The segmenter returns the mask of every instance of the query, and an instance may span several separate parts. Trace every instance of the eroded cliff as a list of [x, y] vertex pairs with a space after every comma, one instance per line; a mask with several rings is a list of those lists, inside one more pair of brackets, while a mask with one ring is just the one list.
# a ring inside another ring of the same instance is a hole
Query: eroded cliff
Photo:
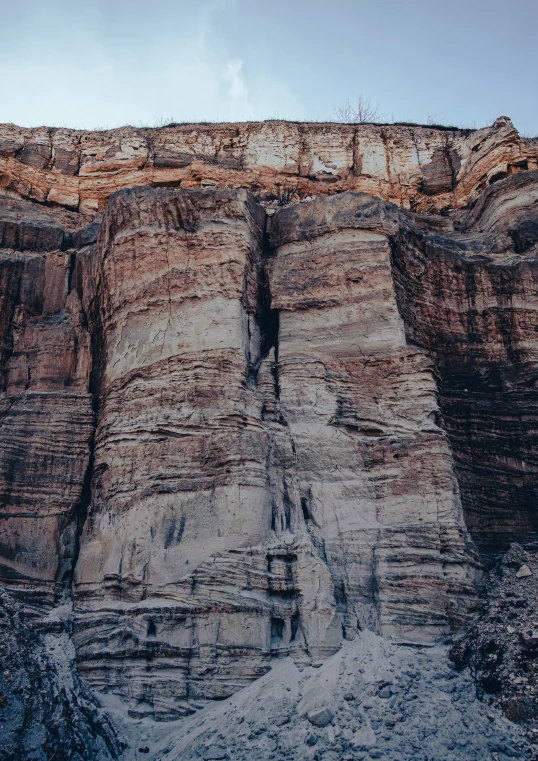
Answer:
[[538, 141], [521, 139], [509, 119], [502, 117], [491, 127], [478, 130], [443, 129], [403, 125], [290, 123], [278, 121], [236, 124], [184, 124], [155, 129], [127, 127], [99, 132], [44, 128], [25, 129], [10, 125], [0, 125], [0, 187], [3, 193], [89, 215], [104, 211], [112, 192], [137, 185], [194, 188], [206, 185], [227, 189], [245, 188], [259, 194], [293, 200], [311, 195], [329, 195], [349, 190], [363, 191], [414, 211], [441, 210], [464, 207], [475, 198], [478, 192], [492, 183], [519, 171], [538, 168]]
[[275, 658], [291, 655], [298, 664], [319, 663], [359, 630], [370, 629], [401, 642], [428, 644], [464, 626], [476, 609], [483, 564], [512, 541], [529, 539], [536, 530], [535, 425], [537, 362], [535, 287], [538, 234], [536, 142], [521, 140], [509, 121], [501, 118], [492, 128], [471, 132], [374, 125], [185, 125], [155, 131], [126, 129], [105, 133], [0, 128], [0, 371], [1, 582], [25, 604], [50, 606], [73, 598], [72, 631], [79, 670], [96, 690], [121, 696], [134, 717], [172, 718], [194, 712], [198, 700], [226, 697], [268, 671]]

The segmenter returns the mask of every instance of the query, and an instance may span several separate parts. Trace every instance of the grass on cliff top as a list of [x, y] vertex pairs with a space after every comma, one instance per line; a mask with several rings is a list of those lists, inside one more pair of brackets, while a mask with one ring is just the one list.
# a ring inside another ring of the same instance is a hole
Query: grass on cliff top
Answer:
[[[454, 131], [463, 132], [469, 134], [477, 130], [477, 128], [458, 127], [453, 125], [433, 124], [424, 124], [417, 122], [409, 122], [405, 121], [397, 122], [384, 122], [378, 121], [356, 123], [352, 122], [341, 122], [334, 120], [319, 121], [311, 120], [293, 120], [273, 118], [257, 121], [232, 122], [220, 121], [209, 122], [205, 121], [182, 121], [180, 122], [172, 121], [165, 123], [157, 123], [153, 125], [141, 124], [135, 127], [136, 129], [151, 130], [156, 130], [194, 125], [210, 127], [213, 126], [225, 126], [229, 124], [240, 124], [251, 125], [270, 123], [304, 124], [309, 125], [337, 125], [358, 127], [363, 126], [392, 127], [416, 127], [444, 131]], [[106, 128], [97, 128], [93, 131], [113, 131]], [[118, 127], [112, 129], [120, 129], [126, 127], [131, 127], [134, 125], [124, 125], [124, 127]]]

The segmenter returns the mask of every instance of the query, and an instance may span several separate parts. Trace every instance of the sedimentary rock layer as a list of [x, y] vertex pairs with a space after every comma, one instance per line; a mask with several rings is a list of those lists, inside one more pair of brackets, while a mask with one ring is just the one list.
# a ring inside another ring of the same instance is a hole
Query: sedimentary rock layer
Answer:
[[448, 226], [431, 222], [428, 234], [418, 220], [407, 216], [393, 244], [394, 272], [409, 340], [427, 348], [435, 363], [439, 380], [439, 400], [451, 445], [465, 509], [467, 526], [486, 552], [507, 547], [510, 541], [529, 539], [538, 529], [536, 438], [538, 356], [536, 307], [538, 275], [536, 255], [538, 238], [537, 195], [538, 172], [527, 172], [507, 179], [484, 192], [470, 211]]
[[338, 647], [343, 626], [350, 633], [365, 626], [406, 639], [428, 641], [464, 622], [473, 606], [476, 557], [467, 538], [447, 439], [435, 422], [438, 410], [431, 362], [425, 354], [407, 346], [391, 274], [389, 235], [398, 229], [398, 210], [364, 194], [349, 194], [291, 206], [273, 216], [263, 251], [265, 213], [245, 191], [167, 191], [138, 188], [115, 195], [106, 213], [96, 254], [96, 287], [101, 299], [103, 363], [92, 494], [75, 580], [78, 611], [75, 636], [81, 669], [97, 688], [115, 690], [129, 699], [132, 714], [150, 712], [163, 717], [190, 710], [185, 700], [226, 695], [267, 668], [271, 656], [292, 652], [298, 657], [322, 657]]
[[30, 205], [3, 200], [0, 227], [3, 231], [3, 248], [0, 252], [1, 309], [0, 326], [0, 517], [1, 575], [13, 586], [53, 599], [57, 583], [70, 576], [76, 550], [77, 534], [94, 425], [94, 416], [89, 389], [91, 362], [90, 338], [78, 293], [73, 286], [72, 272], [76, 253], [60, 250], [65, 233], [53, 219]]
[[433, 635], [464, 620], [468, 613], [467, 598], [473, 598], [473, 584], [469, 566], [472, 556], [466, 540], [456, 479], [446, 436], [436, 423], [438, 410], [432, 364], [426, 354], [407, 344], [391, 275], [389, 236], [398, 226], [398, 210], [364, 194], [348, 193], [288, 207], [272, 217], [271, 238], [275, 253], [269, 268], [273, 307], [279, 311], [278, 376], [280, 409], [294, 443], [298, 484], [307, 526], [320, 540], [332, 574], [342, 613], [356, 627], [355, 616], [376, 614], [381, 631], [404, 638], [424, 637], [429, 628]]
[[[108, 133], [32, 132], [6, 128], [0, 148], [9, 179], [0, 198], [0, 438], [0, 578], [14, 593], [50, 603], [71, 591], [75, 599], [74, 636], [79, 667], [95, 688], [123, 696], [133, 716], [173, 717], [191, 712], [196, 701], [227, 696], [268, 670], [273, 659], [290, 653], [297, 661], [317, 662], [339, 648], [343, 637], [368, 627], [402, 641], [426, 643], [462, 626], [475, 609], [481, 562], [472, 539], [488, 554], [535, 531], [536, 281], [538, 171], [531, 171], [534, 142], [520, 140], [509, 122], [501, 119], [493, 128], [470, 133], [367, 126], [249, 125], [233, 128], [174, 127], [153, 133], [150, 153], [147, 130]], [[339, 176], [328, 183], [321, 160]], [[79, 196], [76, 203], [54, 194], [61, 190]], [[288, 203], [323, 188], [321, 197]], [[338, 164], [336, 143], [348, 139]], [[204, 177], [222, 188], [199, 188]], [[181, 188], [150, 187], [181, 183]]]
[[298, 650], [320, 658], [339, 647], [342, 627], [336, 613], [330, 573], [310, 543], [292, 532], [299, 523], [299, 506], [293, 516], [272, 487], [272, 472], [282, 468], [278, 446], [262, 419], [263, 402], [253, 378], [265, 350], [262, 255], [265, 213], [245, 191], [167, 191], [138, 188], [115, 195], [106, 213], [99, 244], [97, 288], [101, 296], [104, 355], [91, 503], [76, 571], [76, 600], [80, 609], [75, 636], [81, 669], [97, 687], [117, 690], [130, 700], [131, 711], [167, 716], [190, 710], [186, 698], [225, 696], [267, 669], [272, 650]]
[[349, 190], [363, 191], [413, 210], [439, 210], [466, 206], [481, 189], [513, 173], [538, 167], [538, 141], [521, 139], [508, 118], [502, 117], [491, 127], [478, 130], [439, 129], [406, 125], [362, 125], [295, 123], [276, 121], [240, 124], [185, 124], [153, 129], [127, 127], [97, 132], [44, 128], [24, 129], [11, 125], [0, 125], [0, 189], [6, 194], [88, 214], [104, 211], [110, 194], [119, 189], [142, 185], [194, 188], [206, 185], [228, 188], [247, 188], [267, 199], [293, 200], [313, 195], [329, 195]]

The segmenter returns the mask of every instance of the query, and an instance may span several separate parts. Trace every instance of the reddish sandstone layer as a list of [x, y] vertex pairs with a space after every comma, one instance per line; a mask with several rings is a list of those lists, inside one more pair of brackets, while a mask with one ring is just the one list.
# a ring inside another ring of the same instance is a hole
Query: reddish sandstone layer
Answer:
[[10, 125], [0, 125], [0, 188], [4, 194], [91, 214], [104, 211], [109, 196], [118, 189], [141, 185], [193, 188], [209, 185], [222, 189], [247, 188], [257, 193], [297, 198], [355, 190], [373, 194], [398, 205], [420, 211], [463, 207], [483, 188], [514, 172], [538, 167], [538, 141], [521, 139], [508, 118], [501, 118], [493, 126], [475, 131], [396, 125], [358, 125], [273, 122], [234, 124], [186, 124], [154, 129], [127, 127], [101, 132], [43, 128], [25, 129]]

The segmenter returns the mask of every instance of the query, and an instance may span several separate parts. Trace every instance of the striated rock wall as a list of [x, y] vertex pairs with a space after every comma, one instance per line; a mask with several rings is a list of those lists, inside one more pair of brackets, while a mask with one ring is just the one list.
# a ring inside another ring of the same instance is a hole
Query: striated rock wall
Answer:
[[73, 636], [80, 670], [95, 688], [121, 695], [133, 716], [174, 717], [192, 712], [201, 699], [226, 697], [269, 669], [273, 659], [290, 654], [299, 662], [320, 662], [358, 629], [370, 628], [401, 641], [428, 643], [463, 626], [475, 609], [482, 565], [473, 538], [485, 555], [534, 532], [536, 526], [534, 275], [538, 238], [536, 144], [519, 138], [508, 119], [471, 133], [407, 127], [285, 124], [198, 126], [88, 133], [1, 128], [0, 260], [0, 579], [14, 595], [50, 605], [67, 595], [74, 596]]
[[508, 118], [502, 117], [491, 127], [478, 130], [441, 129], [403, 125], [289, 123], [278, 121], [237, 124], [185, 124], [156, 129], [127, 127], [99, 132], [44, 128], [25, 129], [10, 125], [0, 125], [0, 189], [4, 194], [79, 211], [91, 215], [105, 210], [110, 195], [118, 189], [141, 185], [193, 188], [208, 185], [222, 189], [247, 188], [262, 195], [301, 198], [353, 190], [370, 193], [414, 211], [439, 210], [466, 206], [481, 189], [515, 172], [538, 168], [538, 141], [521, 139]]
[[471, 209], [449, 226], [440, 226], [427, 235], [409, 216], [396, 237], [393, 247], [394, 273], [409, 339], [428, 349], [436, 365], [439, 381], [439, 401], [453, 453], [469, 530], [485, 552], [506, 549], [510, 541], [531, 539], [538, 529], [537, 498], [536, 426], [538, 359], [536, 304], [538, 280], [537, 262], [538, 222], [536, 208], [538, 172], [530, 171], [507, 179], [484, 192]]
[[13, 586], [53, 600], [56, 586], [71, 575], [80, 523], [80, 506], [83, 501], [95, 421], [89, 385], [91, 362], [90, 336], [80, 298], [74, 286], [73, 270], [76, 254], [60, 250], [65, 231], [53, 220], [31, 204], [2, 200], [3, 247], [0, 251], [0, 412], [0, 574]]
[[187, 699], [224, 696], [266, 670], [271, 657], [293, 652], [298, 657], [320, 658], [339, 648], [343, 623], [350, 633], [366, 626], [405, 639], [428, 641], [464, 622], [474, 604], [476, 556], [466, 535], [447, 439], [435, 422], [437, 404], [431, 363], [425, 354], [407, 346], [391, 274], [389, 234], [398, 228], [397, 210], [363, 194], [348, 194], [291, 206], [272, 216], [264, 247], [265, 211], [244, 191], [177, 191], [136, 188], [113, 196], [104, 219], [93, 265], [101, 312], [102, 372], [92, 494], [75, 576], [77, 610], [75, 638], [81, 669], [97, 688], [115, 690], [129, 700], [132, 714], [150, 712], [163, 717], [190, 710]]
[[438, 409], [432, 363], [427, 355], [406, 342], [404, 326], [399, 314], [390, 261], [390, 237], [398, 228], [398, 210], [366, 194], [347, 193], [286, 208], [271, 218], [271, 241], [275, 252], [269, 267], [272, 301], [280, 316], [278, 355], [279, 408], [294, 441], [297, 476], [307, 527], [320, 542], [332, 573], [342, 618], [356, 629], [356, 615], [362, 628], [374, 608], [380, 630], [404, 639], [438, 634], [465, 621], [474, 590], [470, 568], [474, 558], [465, 535], [458, 490], [446, 435], [437, 425]]

